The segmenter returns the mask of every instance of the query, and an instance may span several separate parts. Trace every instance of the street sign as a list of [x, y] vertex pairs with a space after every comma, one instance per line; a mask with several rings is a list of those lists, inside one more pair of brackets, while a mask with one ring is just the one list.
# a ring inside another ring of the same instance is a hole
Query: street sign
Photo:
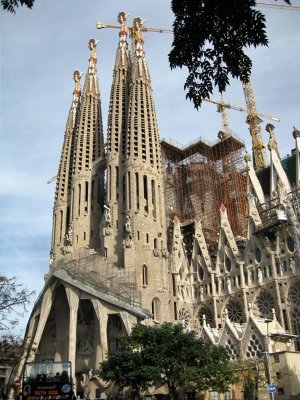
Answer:
[[18, 379], [14, 381], [14, 387], [20, 387], [21, 385], [21, 383], [19, 379]]
[[270, 384], [269, 387], [269, 393], [275, 393], [276, 391], [276, 386], [274, 384]]

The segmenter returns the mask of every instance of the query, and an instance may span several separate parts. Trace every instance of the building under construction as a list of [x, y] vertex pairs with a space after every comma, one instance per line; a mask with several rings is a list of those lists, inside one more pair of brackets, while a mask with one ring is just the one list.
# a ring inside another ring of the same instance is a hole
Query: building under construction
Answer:
[[221, 139], [212, 144], [201, 138], [184, 147], [172, 141], [162, 140], [161, 144], [164, 173], [164, 181], [167, 219], [169, 224], [173, 222], [174, 215], [178, 216], [186, 232], [193, 227], [194, 220], [201, 220], [204, 233], [210, 250], [215, 250], [218, 242], [218, 232], [220, 225], [219, 209], [221, 204], [226, 207], [234, 236], [245, 236], [247, 227], [247, 180], [245, 154], [245, 144], [234, 134], [229, 132], [225, 135], [220, 132]]
[[[54, 206], [50, 266], [42, 291], [31, 313], [25, 336], [25, 350], [17, 371], [20, 378], [26, 360], [70, 360], [73, 366], [73, 376], [77, 393], [91, 399], [119, 398], [110, 383], [101, 381], [95, 372], [108, 351], [116, 349], [118, 334], [130, 332], [133, 324], [140, 322], [153, 325], [168, 321], [197, 331], [200, 336], [216, 344], [227, 347], [233, 360], [263, 361], [266, 352], [272, 356], [273, 381], [285, 396], [280, 399], [289, 399], [300, 392], [299, 363], [289, 361], [300, 348], [300, 264], [299, 260], [300, 226], [299, 202], [300, 180], [300, 130], [294, 129], [295, 150], [288, 160], [281, 160], [272, 127], [269, 127], [269, 165], [263, 166], [265, 147], [261, 141], [256, 116], [249, 118], [257, 124], [251, 134], [255, 145], [253, 149], [261, 163], [252, 163], [243, 142], [229, 131], [219, 132], [219, 141], [211, 144], [201, 138], [184, 147], [159, 138], [151, 81], [143, 45], [142, 18], [134, 18], [133, 46], [130, 54], [127, 38], [126, 14], [122, 11], [119, 15], [119, 37], [109, 105], [107, 148], [105, 148], [97, 68], [96, 39], [89, 40], [89, 64], [82, 91], [79, 70], [74, 73], [75, 86], [67, 121], [57, 178]], [[228, 398], [241, 399], [243, 387], [233, 386]], [[282, 380], [279, 368], [290, 368]], [[266, 380], [260, 398], [268, 396]], [[153, 386], [150, 394], [159, 394]], [[298, 373], [298, 381], [292, 376]]]

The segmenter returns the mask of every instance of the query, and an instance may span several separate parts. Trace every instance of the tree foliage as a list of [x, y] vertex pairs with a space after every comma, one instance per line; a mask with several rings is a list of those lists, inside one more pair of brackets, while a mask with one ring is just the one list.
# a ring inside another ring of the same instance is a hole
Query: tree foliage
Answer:
[[24, 5], [31, 9], [33, 6], [35, 0], [1, 0], [1, 4], [4, 10], [6, 10], [12, 13], [16, 13], [16, 9], [20, 6], [18, 5], [22, 6]]
[[[251, 46], [267, 45], [268, 41], [266, 33], [265, 16], [259, 11], [254, 9], [256, 0], [172, 0], [172, 7], [175, 17], [173, 25], [174, 37], [169, 58], [171, 68], [181, 67], [187, 67], [188, 75], [184, 87], [187, 91], [186, 97], [194, 103], [195, 108], [200, 107], [203, 99], [209, 97], [215, 87], [222, 93], [229, 83], [230, 75], [247, 83], [251, 71], [252, 63], [249, 57], [245, 54], [244, 49]], [[289, 4], [290, 0], [284, 0]]]
[[8, 329], [18, 324], [18, 320], [17, 317], [20, 313], [19, 309], [26, 311], [26, 306], [30, 300], [30, 298], [35, 292], [22, 287], [22, 285], [18, 283], [16, 277], [8, 277], [0, 273], [0, 335], [4, 330], [6, 335]]
[[234, 375], [229, 365], [229, 357], [226, 348], [215, 346], [208, 342], [198, 338], [194, 331], [185, 332], [183, 326], [165, 323], [159, 326], [153, 326], [135, 325], [130, 334], [119, 337], [120, 351], [108, 352], [108, 358], [100, 364], [99, 375], [103, 380], [113, 380], [120, 388], [129, 387], [136, 391], [144, 390], [156, 383], [164, 383], [168, 386], [170, 394], [173, 395], [179, 387], [186, 392], [211, 389], [221, 392], [225, 392], [234, 380]]

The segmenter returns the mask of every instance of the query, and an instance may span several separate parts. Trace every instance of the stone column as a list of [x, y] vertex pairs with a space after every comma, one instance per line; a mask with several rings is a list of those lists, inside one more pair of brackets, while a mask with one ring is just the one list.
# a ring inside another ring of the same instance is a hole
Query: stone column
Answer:
[[70, 287], [66, 287], [66, 295], [68, 300], [70, 312], [69, 327], [69, 360], [72, 366], [72, 375], [74, 386], [74, 391], [76, 394], [76, 380], [75, 376], [76, 356], [76, 349], [77, 327], [77, 317], [79, 302], [79, 291], [76, 289]]
[[101, 346], [96, 352], [96, 360], [95, 364], [98, 366], [100, 362], [104, 360], [106, 357], [108, 349], [107, 332], [107, 328], [108, 316], [107, 309], [99, 300], [93, 299], [92, 298], [92, 303], [94, 307], [96, 315], [98, 319], [100, 331], [99, 333], [100, 339], [100, 346]]
[[40, 310], [40, 315], [38, 324], [36, 332], [34, 338], [33, 342], [34, 348], [31, 347], [30, 352], [28, 357], [28, 361], [34, 361], [35, 357], [35, 353], [39, 346], [42, 335], [52, 306], [52, 288], [50, 287], [48, 288], [47, 288], [43, 296], [42, 303]]

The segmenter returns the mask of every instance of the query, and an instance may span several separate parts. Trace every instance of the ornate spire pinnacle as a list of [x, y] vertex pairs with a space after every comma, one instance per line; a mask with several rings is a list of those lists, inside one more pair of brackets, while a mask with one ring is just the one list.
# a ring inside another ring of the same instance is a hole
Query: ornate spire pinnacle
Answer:
[[88, 46], [91, 52], [90, 54], [89, 63], [89, 73], [95, 73], [96, 71], [97, 58], [96, 49], [97, 45], [99, 42], [99, 41], [94, 39], [90, 39], [89, 42]]
[[266, 130], [269, 134], [270, 135], [268, 144], [268, 148], [271, 152], [271, 150], [275, 150], [276, 153], [279, 159], [280, 159], [280, 156], [276, 139], [274, 134], [274, 130], [275, 128], [272, 124], [268, 123], [266, 126]]
[[81, 91], [80, 80], [83, 74], [83, 73], [78, 70], [75, 70], [73, 74], [73, 79], [75, 83], [75, 87], [73, 93], [72, 105], [73, 123], [75, 122], [75, 119], [77, 107], [80, 99]]
[[121, 11], [118, 15], [118, 21], [121, 25], [119, 35], [119, 47], [121, 48], [125, 47], [126, 49], [128, 46], [127, 41], [128, 31], [128, 27], [126, 26], [126, 22], [128, 15], [123, 11]]
[[141, 29], [145, 21], [146, 20], [139, 18], [141, 17], [135, 17], [133, 23], [133, 34], [135, 39], [134, 44], [135, 42], [135, 53], [138, 58], [143, 56], [144, 54], [144, 50], [143, 46], [144, 42], [144, 37]]
[[294, 125], [293, 127], [293, 133], [292, 131], [293, 136], [295, 139], [299, 137], [300, 137], [300, 130], [298, 130]]
[[81, 92], [80, 82], [81, 76], [82, 78], [83, 73], [78, 70], [75, 70], [73, 74], [73, 79], [75, 83], [75, 87], [73, 93], [73, 106], [77, 104], [79, 100]]

